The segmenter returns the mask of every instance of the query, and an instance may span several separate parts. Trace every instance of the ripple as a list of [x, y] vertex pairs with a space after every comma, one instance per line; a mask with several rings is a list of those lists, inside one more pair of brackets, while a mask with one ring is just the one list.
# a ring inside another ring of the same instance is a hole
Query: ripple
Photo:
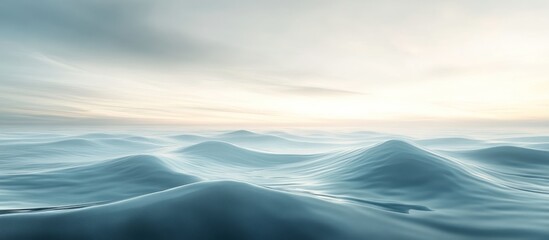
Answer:
[[368, 238], [387, 239], [543, 239], [549, 235], [547, 224], [549, 217], [549, 152], [528, 147], [548, 144], [546, 137], [532, 136], [493, 139], [436, 137], [420, 140], [403, 136], [366, 132], [331, 134], [327, 132], [306, 134], [275, 132], [269, 134], [240, 130], [231, 132], [165, 133], [142, 134], [124, 133], [49, 134], [45, 133], [17, 134], [1, 134], [0, 142], [0, 239], [54, 238], [59, 239], [133, 239], [137, 238], [164, 239], [360, 239]]

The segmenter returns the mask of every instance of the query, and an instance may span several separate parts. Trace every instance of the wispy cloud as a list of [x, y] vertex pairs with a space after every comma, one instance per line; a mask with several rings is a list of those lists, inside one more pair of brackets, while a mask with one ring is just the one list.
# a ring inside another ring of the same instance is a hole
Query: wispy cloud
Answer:
[[299, 121], [331, 124], [367, 121], [391, 121], [432, 119], [469, 121], [502, 120], [527, 122], [533, 119], [549, 119], [546, 107], [549, 102], [547, 79], [549, 59], [549, 29], [549, 2], [541, 0], [524, 1], [428, 1], [419, 3], [402, 0], [380, 1], [265, 1], [243, 0], [233, 1], [171, 0], [149, 1], [118, 1], [4, 0], [0, 5], [0, 124], [79, 123], [200, 123], [233, 124], [256, 123], [281, 125]]
[[338, 96], [359, 95], [363, 95], [364, 93], [336, 89], [316, 87], [296, 86], [282, 86], [284, 87], [280, 87], [279, 92], [283, 93], [300, 95], [305, 96]]
[[65, 57], [73, 60], [98, 60], [107, 61], [111, 63], [125, 61], [145, 61], [149, 63], [160, 62], [166, 64], [173, 62], [199, 61], [220, 56], [213, 56], [222, 50], [203, 39], [198, 39], [182, 34], [165, 31], [146, 21], [153, 14], [151, 10], [155, 8], [155, 3], [148, 1], [106, 1], [102, 0], [84, 1], [61, 1], [55, 0], [33, 1], [4, 0], [0, 9], [0, 33], [5, 41], [12, 41], [24, 46], [29, 46], [40, 51]]

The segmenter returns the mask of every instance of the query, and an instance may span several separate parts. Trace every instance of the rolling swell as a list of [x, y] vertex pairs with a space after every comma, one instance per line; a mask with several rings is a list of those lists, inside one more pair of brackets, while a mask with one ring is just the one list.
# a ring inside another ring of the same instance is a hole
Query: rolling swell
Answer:
[[292, 140], [277, 136], [268, 134], [262, 134], [244, 130], [236, 131], [220, 134], [213, 140], [217, 140], [239, 145], [240, 146], [267, 151], [280, 151], [284, 153], [293, 152], [301, 152], [304, 150], [308, 151], [337, 146], [337, 144], [333, 144], [305, 141], [300, 141]]
[[134, 152], [138, 149], [143, 151], [160, 147], [152, 142], [135, 141], [130, 138], [108, 138], [104, 137], [98, 138], [96, 137], [87, 139], [78, 137], [66, 137], [62, 139], [55, 139], [51, 141], [41, 142], [21, 142], [0, 144], [0, 164], [12, 160], [16, 159], [20, 161], [29, 159], [33, 161], [37, 158], [46, 159], [50, 158], [54, 161], [59, 158], [64, 158], [63, 163], [72, 160], [74, 156], [79, 157], [79, 160], [85, 157], [94, 157], [100, 155], [111, 156], [115, 156], [119, 154], [126, 154], [130, 152]]
[[358, 155], [348, 168], [356, 170], [354, 176], [345, 179], [359, 184], [364, 188], [375, 189], [385, 195], [394, 196], [404, 196], [409, 199], [418, 200], [464, 197], [468, 194], [464, 191], [469, 186], [473, 185], [477, 186], [482, 183], [476, 180], [463, 169], [452, 162], [447, 160], [442, 157], [432, 154], [403, 141], [391, 140], [367, 150]]
[[[355, 150], [342, 154], [335, 154], [330, 158], [321, 160], [326, 164], [322, 174], [315, 177], [330, 183], [328, 189], [344, 189], [349, 191], [334, 191], [340, 194], [357, 193], [362, 197], [395, 201], [429, 204], [436, 207], [446, 207], [450, 204], [462, 204], [474, 201], [481, 201], [486, 193], [498, 195], [501, 191], [495, 186], [479, 178], [457, 163], [443, 157], [424, 150], [404, 141], [396, 140], [391, 140], [369, 148]], [[315, 161], [314, 165], [323, 165]]]
[[17, 207], [33, 207], [52, 206], [68, 204], [79, 204], [89, 202], [113, 201], [141, 195], [199, 181], [199, 178], [174, 171], [159, 158], [148, 155], [136, 155], [106, 161], [84, 166], [34, 174], [24, 174], [0, 176], [0, 183], [6, 196], [0, 203], [2, 205], [17, 201]]
[[253, 167], [263, 167], [284, 164], [293, 163], [314, 157], [314, 155], [281, 154], [268, 153], [250, 150], [227, 143], [218, 141], [208, 141], [186, 147], [177, 151], [177, 152], [191, 156], [201, 157], [207, 160], [205, 161], [212, 160], [217, 161], [223, 164]]
[[[337, 223], [343, 215], [350, 215], [345, 209], [318, 200], [290, 195], [236, 182], [209, 182], [189, 185], [112, 204], [62, 212], [53, 212], [42, 214], [23, 214], [8, 216], [0, 216], [0, 223], [3, 227], [0, 233], [3, 238], [40, 238], [45, 236], [57, 239], [94, 239], [106, 237], [120, 239], [171, 239], [175, 238], [188, 239], [349, 239], [358, 237], [361, 230], [357, 224], [348, 226]], [[27, 225], [35, 226], [32, 232], [27, 230]], [[111, 217], [104, 218], [107, 214]]]
[[535, 167], [549, 167], [549, 152], [545, 151], [511, 146], [501, 146], [495, 147], [471, 151], [463, 152], [460, 155], [476, 159], [485, 163], [495, 164], [516, 167], [524, 167], [528, 168]]
[[549, 193], [549, 177], [547, 174], [549, 171], [549, 152], [545, 151], [526, 148], [513, 146], [500, 146], [495, 147], [469, 151], [461, 151], [453, 153], [456, 156], [465, 161], [469, 161], [477, 165], [482, 167], [484, 171], [496, 178], [505, 181], [506, 185], [519, 190], [540, 192]]

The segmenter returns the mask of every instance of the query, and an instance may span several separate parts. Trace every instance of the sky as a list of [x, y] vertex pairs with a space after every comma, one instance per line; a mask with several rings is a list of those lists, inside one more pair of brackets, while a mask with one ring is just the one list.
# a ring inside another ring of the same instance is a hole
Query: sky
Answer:
[[434, 126], [549, 127], [549, 0], [463, 0], [457, 1], [435, 0], [416, 1], [400, 0], [374, 1], [218, 0], [175, 1], [113, 0], [68, 1], [62, 0], [2, 0], [0, 4], [0, 125], [153, 125], [250, 127], [349, 126], [386, 126], [427, 127]]

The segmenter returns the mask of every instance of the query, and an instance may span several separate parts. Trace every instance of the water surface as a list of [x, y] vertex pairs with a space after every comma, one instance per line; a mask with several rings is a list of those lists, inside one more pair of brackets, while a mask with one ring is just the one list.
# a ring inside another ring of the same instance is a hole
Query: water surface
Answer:
[[439, 136], [428, 138], [416, 138], [371, 132], [320, 133], [253, 132], [242, 130], [229, 132], [207, 132], [87, 133], [4, 133], [0, 135], [0, 239], [229, 239], [549, 239], [549, 136], [528, 135], [499, 137]]

